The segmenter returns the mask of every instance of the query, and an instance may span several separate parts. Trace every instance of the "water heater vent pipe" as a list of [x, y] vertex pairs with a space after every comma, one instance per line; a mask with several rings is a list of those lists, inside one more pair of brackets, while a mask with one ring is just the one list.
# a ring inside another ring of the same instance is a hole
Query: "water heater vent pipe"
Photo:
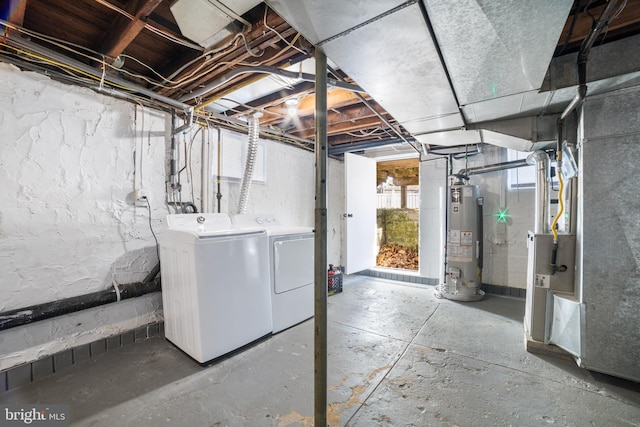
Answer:
[[535, 234], [550, 233], [549, 216], [550, 196], [549, 192], [550, 184], [550, 160], [548, 154], [543, 151], [537, 151], [530, 154], [526, 159], [528, 164], [533, 165], [537, 165], [535, 189]]

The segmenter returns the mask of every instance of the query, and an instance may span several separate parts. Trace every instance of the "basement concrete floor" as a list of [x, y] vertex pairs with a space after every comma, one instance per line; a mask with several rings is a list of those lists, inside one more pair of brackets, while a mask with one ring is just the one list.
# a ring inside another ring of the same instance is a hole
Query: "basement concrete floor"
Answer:
[[[434, 288], [353, 275], [345, 280], [343, 293], [329, 297], [328, 304], [328, 402], [328, 421], [331, 426], [595, 426], [640, 426], [640, 384], [579, 369], [574, 362], [529, 354], [524, 350], [523, 331], [524, 300], [490, 295], [480, 302], [462, 303], [434, 298]], [[159, 336], [120, 348], [20, 388], [0, 395], [0, 403], [65, 403], [70, 405], [72, 426], [313, 426], [313, 320], [309, 320], [204, 368]]]

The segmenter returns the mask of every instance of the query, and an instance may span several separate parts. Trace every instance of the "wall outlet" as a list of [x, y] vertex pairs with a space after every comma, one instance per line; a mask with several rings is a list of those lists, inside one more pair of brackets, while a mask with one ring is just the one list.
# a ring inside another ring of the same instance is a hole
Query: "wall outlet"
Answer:
[[148, 200], [147, 199], [147, 192], [141, 189], [134, 192], [135, 193], [134, 198], [135, 196], [135, 206], [138, 207], [147, 207]]

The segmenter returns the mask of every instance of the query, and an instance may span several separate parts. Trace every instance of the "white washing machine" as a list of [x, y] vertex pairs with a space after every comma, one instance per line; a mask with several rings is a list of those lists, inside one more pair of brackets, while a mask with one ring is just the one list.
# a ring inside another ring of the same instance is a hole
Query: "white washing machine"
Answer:
[[314, 316], [314, 235], [312, 227], [290, 227], [282, 225], [273, 214], [239, 214], [232, 217], [233, 226], [240, 230], [254, 227], [263, 227], [269, 235], [269, 273], [271, 292], [273, 327], [273, 332], [277, 333]]
[[165, 337], [201, 364], [237, 349], [272, 332], [271, 295], [269, 284], [264, 275], [268, 268], [268, 237], [264, 229], [258, 228], [233, 229], [229, 216], [225, 214], [178, 214], [167, 216], [168, 229], [159, 238]]

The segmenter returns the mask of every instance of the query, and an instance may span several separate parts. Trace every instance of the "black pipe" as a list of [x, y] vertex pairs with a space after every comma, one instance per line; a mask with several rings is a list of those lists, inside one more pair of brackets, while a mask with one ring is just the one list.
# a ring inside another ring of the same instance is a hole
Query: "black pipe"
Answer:
[[[182, 205], [182, 209], [183, 213], [198, 213], [198, 209], [196, 205], [192, 202], [183, 202]], [[190, 211], [186, 208], [191, 208], [191, 212], [188, 212]]]
[[161, 269], [160, 263], [159, 261], [156, 265], [148, 275], [143, 279], [143, 283], [148, 283], [150, 282], [157, 276]]
[[477, 224], [478, 230], [478, 239], [479, 245], [478, 243], [477, 265], [480, 270], [480, 275], [482, 274], [483, 262], [483, 238], [484, 240], [483, 233], [484, 233], [483, 228], [483, 198], [478, 198]]
[[161, 279], [158, 277], [146, 282], [141, 282], [128, 284], [118, 285], [119, 295], [114, 288], [88, 294], [36, 305], [8, 311], [0, 313], [0, 331], [46, 319], [72, 313], [122, 300], [138, 297], [149, 293], [161, 291]]

